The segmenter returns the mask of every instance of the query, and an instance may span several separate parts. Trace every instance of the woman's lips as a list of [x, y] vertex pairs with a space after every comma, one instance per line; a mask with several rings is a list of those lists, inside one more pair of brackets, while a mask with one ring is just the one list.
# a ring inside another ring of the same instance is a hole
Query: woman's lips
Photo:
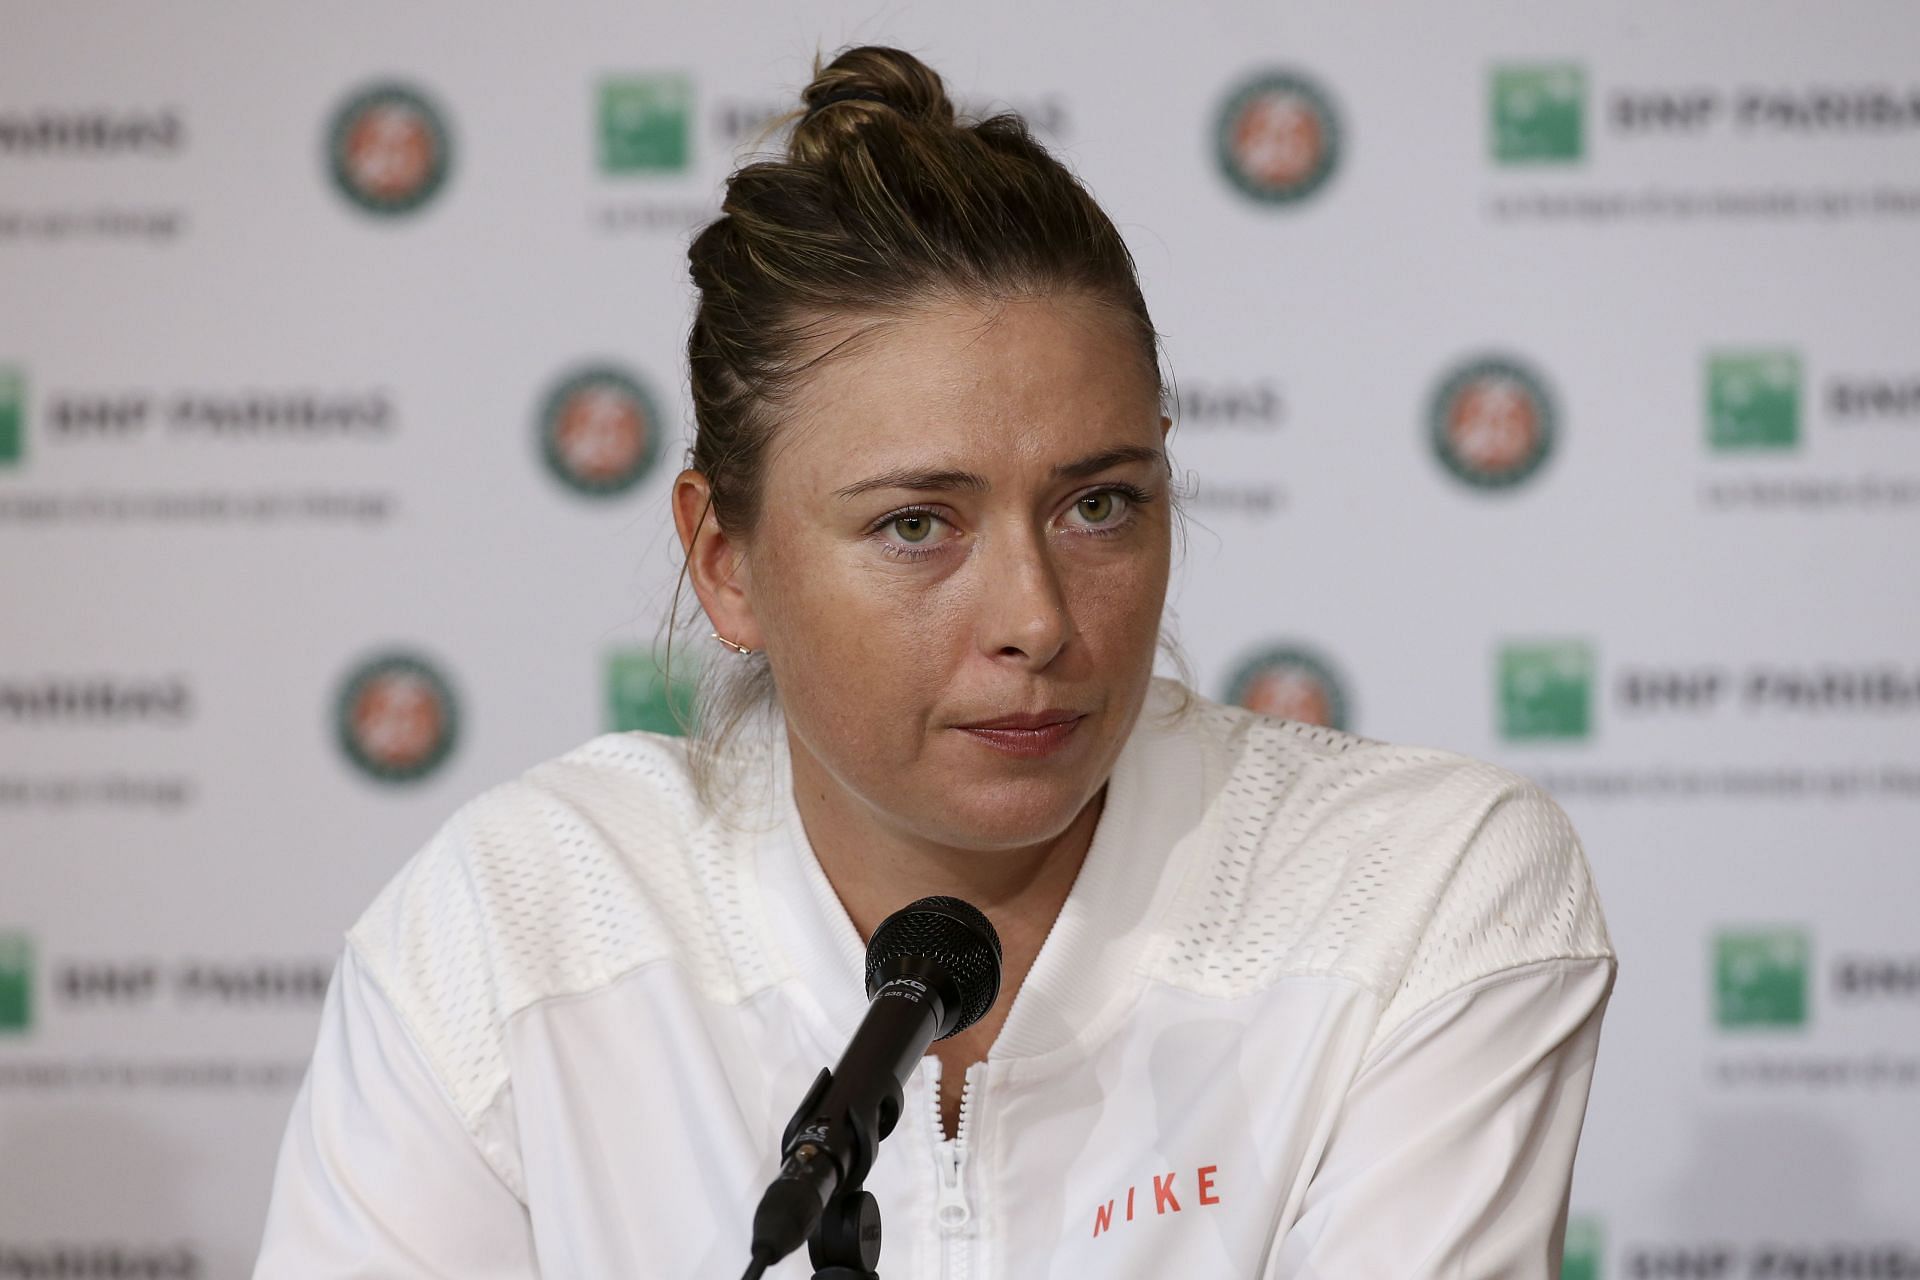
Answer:
[[1084, 716], [1072, 715], [1069, 719], [1057, 720], [1032, 727], [1017, 727], [1018, 718], [1011, 718], [1015, 723], [997, 723], [992, 726], [960, 726], [961, 731], [1005, 754], [1026, 757], [1036, 757], [1048, 755], [1060, 749], [1071, 740]]

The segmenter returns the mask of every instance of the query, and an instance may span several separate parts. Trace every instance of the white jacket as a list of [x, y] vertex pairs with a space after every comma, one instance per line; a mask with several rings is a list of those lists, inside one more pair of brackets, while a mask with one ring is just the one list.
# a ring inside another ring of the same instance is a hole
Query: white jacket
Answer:
[[[987, 1277], [1188, 1278], [1550, 1277], [1557, 1274], [1570, 1174], [1615, 962], [1584, 857], [1563, 812], [1516, 774], [1445, 752], [1397, 747], [1197, 699], [1183, 719], [1166, 722], [1180, 686], [1159, 679], [1116, 766], [1087, 860], [986, 1061], [969, 1070], [959, 1135], [946, 1141], [938, 1121], [938, 1059], [924, 1059], [867, 1184], [883, 1208], [886, 1280]], [[750, 1213], [775, 1168], [781, 1130], [818, 1070], [834, 1063], [864, 1011], [862, 944], [803, 838], [783, 743], [759, 758], [768, 777], [761, 830], [737, 830], [695, 806], [679, 740], [631, 732], [602, 736], [465, 806], [401, 872], [349, 933], [282, 1148], [257, 1277], [736, 1277], [747, 1266]], [[804, 1248], [768, 1276], [810, 1277]]]

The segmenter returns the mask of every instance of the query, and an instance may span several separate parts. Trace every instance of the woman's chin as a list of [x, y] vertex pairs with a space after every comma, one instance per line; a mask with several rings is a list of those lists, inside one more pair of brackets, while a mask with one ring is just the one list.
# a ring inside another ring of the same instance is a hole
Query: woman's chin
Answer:
[[944, 829], [943, 843], [984, 851], [1025, 849], [1056, 839], [1074, 823], [1088, 801], [1078, 788], [1069, 792], [1059, 784], [1030, 784], [996, 787], [977, 796], [954, 795], [937, 816], [936, 825]]

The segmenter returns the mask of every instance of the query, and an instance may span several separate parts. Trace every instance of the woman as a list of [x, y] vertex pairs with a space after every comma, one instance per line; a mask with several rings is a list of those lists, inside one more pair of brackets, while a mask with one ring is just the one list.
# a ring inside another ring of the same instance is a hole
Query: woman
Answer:
[[[607, 735], [486, 794], [456, 815], [352, 928], [283, 1147], [259, 1276], [737, 1276], [746, 1263], [750, 1212], [774, 1170], [784, 1121], [864, 1013], [862, 945], [881, 917], [923, 894], [953, 894], [985, 909], [1004, 945], [1002, 995], [987, 1017], [926, 1057], [867, 1184], [886, 1214], [885, 1276], [1536, 1277], [1556, 1274], [1569, 1177], [1614, 962], [1584, 858], [1559, 808], [1518, 776], [1440, 751], [1401, 748], [1211, 703], [1152, 673], [1170, 564], [1172, 505], [1158, 348], [1126, 247], [1091, 197], [1008, 116], [962, 127], [933, 71], [899, 50], [859, 47], [816, 70], [785, 161], [744, 167], [689, 254], [700, 301], [688, 344], [698, 437], [672, 497], [689, 579], [734, 676], [694, 743], [644, 734]], [[767, 1274], [810, 1275], [802, 1253]]]

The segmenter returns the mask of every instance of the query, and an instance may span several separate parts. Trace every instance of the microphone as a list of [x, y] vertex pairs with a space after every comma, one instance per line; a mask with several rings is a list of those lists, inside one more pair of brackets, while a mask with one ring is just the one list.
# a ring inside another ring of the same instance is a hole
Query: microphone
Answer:
[[[856, 1192], [872, 1166], [879, 1144], [894, 1128], [902, 1109], [904, 1083], [932, 1043], [972, 1026], [994, 1005], [1000, 982], [1001, 944], [985, 914], [959, 898], [935, 896], [920, 899], [886, 917], [874, 931], [866, 954], [865, 983], [870, 1007], [836, 1066], [819, 1074], [784, 1132], [781, 1169], [762, 1197], [752, 1223], [752, 1258], [760, 1271], [788, 1255], [808, 1239], [838, 1191]], [[831, 1229], [853, 1237], [827, 1243], [828, 1254], [852, 1250], [865, 1256], [868, 1270], [878, 1262], [879, 1221], [869, 1196], [844, 1224], [829, 1223]]]

